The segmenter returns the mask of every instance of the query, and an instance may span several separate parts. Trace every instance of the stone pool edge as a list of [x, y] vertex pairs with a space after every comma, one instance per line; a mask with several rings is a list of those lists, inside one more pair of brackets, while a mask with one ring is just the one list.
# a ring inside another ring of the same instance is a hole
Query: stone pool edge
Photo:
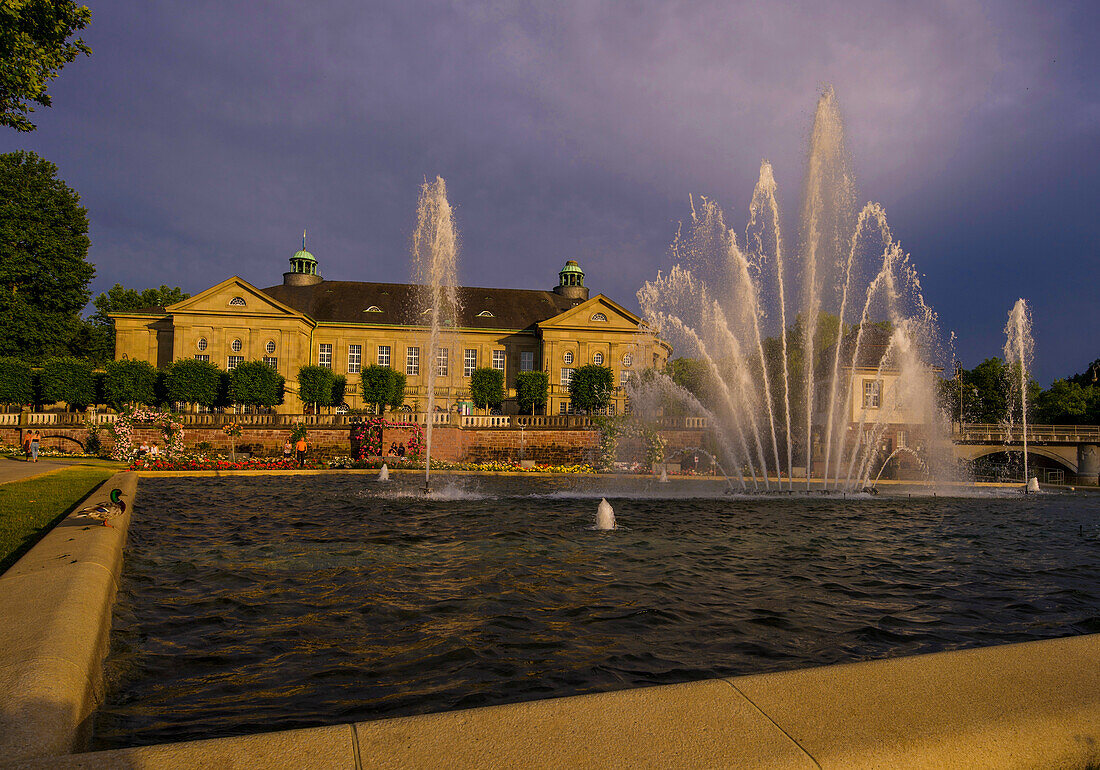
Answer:
[[[134, 505], [138, 477], [133, 472], [120, 472], [104, 481], [0, 578], [0, 722], [0, 761], [64, 754], [83, 748], [92, 715], [103, 697], [103, 660], [106, 654], [114, 598], [117, 591], [128, 527]], [[77, 512], [86, 505], [105, 500], [113, 487], [121, 490], [127, 513], [111, 519], [110, 526], [78, 516]]]
[[622, 767], [766, 767], [789, 768], [938, 767], [1096, 767], [1100, 755], [1100, 633], [974, 649], [568, 697], [401, 718], [36, 759], [10, 765], [21, 768], [148, 768], [219, 767], [311, 768]]

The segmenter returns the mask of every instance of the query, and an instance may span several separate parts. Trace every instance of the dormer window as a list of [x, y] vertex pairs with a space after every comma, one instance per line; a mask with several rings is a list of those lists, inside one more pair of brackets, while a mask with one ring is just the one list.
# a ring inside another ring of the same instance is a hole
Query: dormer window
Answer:
[[231, 306], [246, 306], [246, 302], [244, 298], [240, 296], [235, 296], [227, 303]]
[[381, 308], [373, 304], [362, 312], [374, 313], [378, 313], [383, 312]]
[[477, 317], [482, 317], [491, 318], [495, 316], [488, 310], [483, 310], [477, 314]]
[[590, 320], [594, 322], [609, 322], [607, 317], [603, 312], [599, 312], [592, 315]]

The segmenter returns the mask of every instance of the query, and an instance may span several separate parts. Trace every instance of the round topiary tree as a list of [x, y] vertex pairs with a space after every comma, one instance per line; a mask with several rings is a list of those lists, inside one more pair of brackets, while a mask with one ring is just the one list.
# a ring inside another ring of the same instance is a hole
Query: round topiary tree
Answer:
[[485, 409], [489, 407], [499, 407], [504, 399], [504, 371], [487, 367], [479, 367], [472, 372], [470, 380], [470, 391], [472, 400], [478, 409]]

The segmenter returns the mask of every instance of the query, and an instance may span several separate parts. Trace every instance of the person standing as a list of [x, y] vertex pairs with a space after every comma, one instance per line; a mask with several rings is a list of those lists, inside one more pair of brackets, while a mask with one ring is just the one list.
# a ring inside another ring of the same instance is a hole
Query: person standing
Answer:
[[40, 433], [36, 430], [32, 435], [30, 443], [30, 448], [31, 462], [37, 463], [40, 445]]
[[296, 457], [299, 468], [304, 465], [306, 453], [308, 448], [308, 444], [305, 437], [303, 436], [298, 439], [295, 445]]
[[293, 450], [292, 445], [289, 439], [284, 442], [283, 449], [283, 460], [290, 460], [292, 457], [292, 452]]
[[33, 433], [29, 431], [25, 433], [23, 443], [23, 449], [25, 456], [26, 461], [30, 462], [30, 447]]

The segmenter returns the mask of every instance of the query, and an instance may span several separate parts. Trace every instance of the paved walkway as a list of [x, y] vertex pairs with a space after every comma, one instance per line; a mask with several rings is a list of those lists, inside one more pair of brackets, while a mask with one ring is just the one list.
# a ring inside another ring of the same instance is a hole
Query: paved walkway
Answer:
[[0, 484], [44, 474], [71, 465], [71, 461], [64, 460], [40, 458], [38, 463], [25, 462], [20, 459], [14, 459], [6, 457], [0, 457]]

